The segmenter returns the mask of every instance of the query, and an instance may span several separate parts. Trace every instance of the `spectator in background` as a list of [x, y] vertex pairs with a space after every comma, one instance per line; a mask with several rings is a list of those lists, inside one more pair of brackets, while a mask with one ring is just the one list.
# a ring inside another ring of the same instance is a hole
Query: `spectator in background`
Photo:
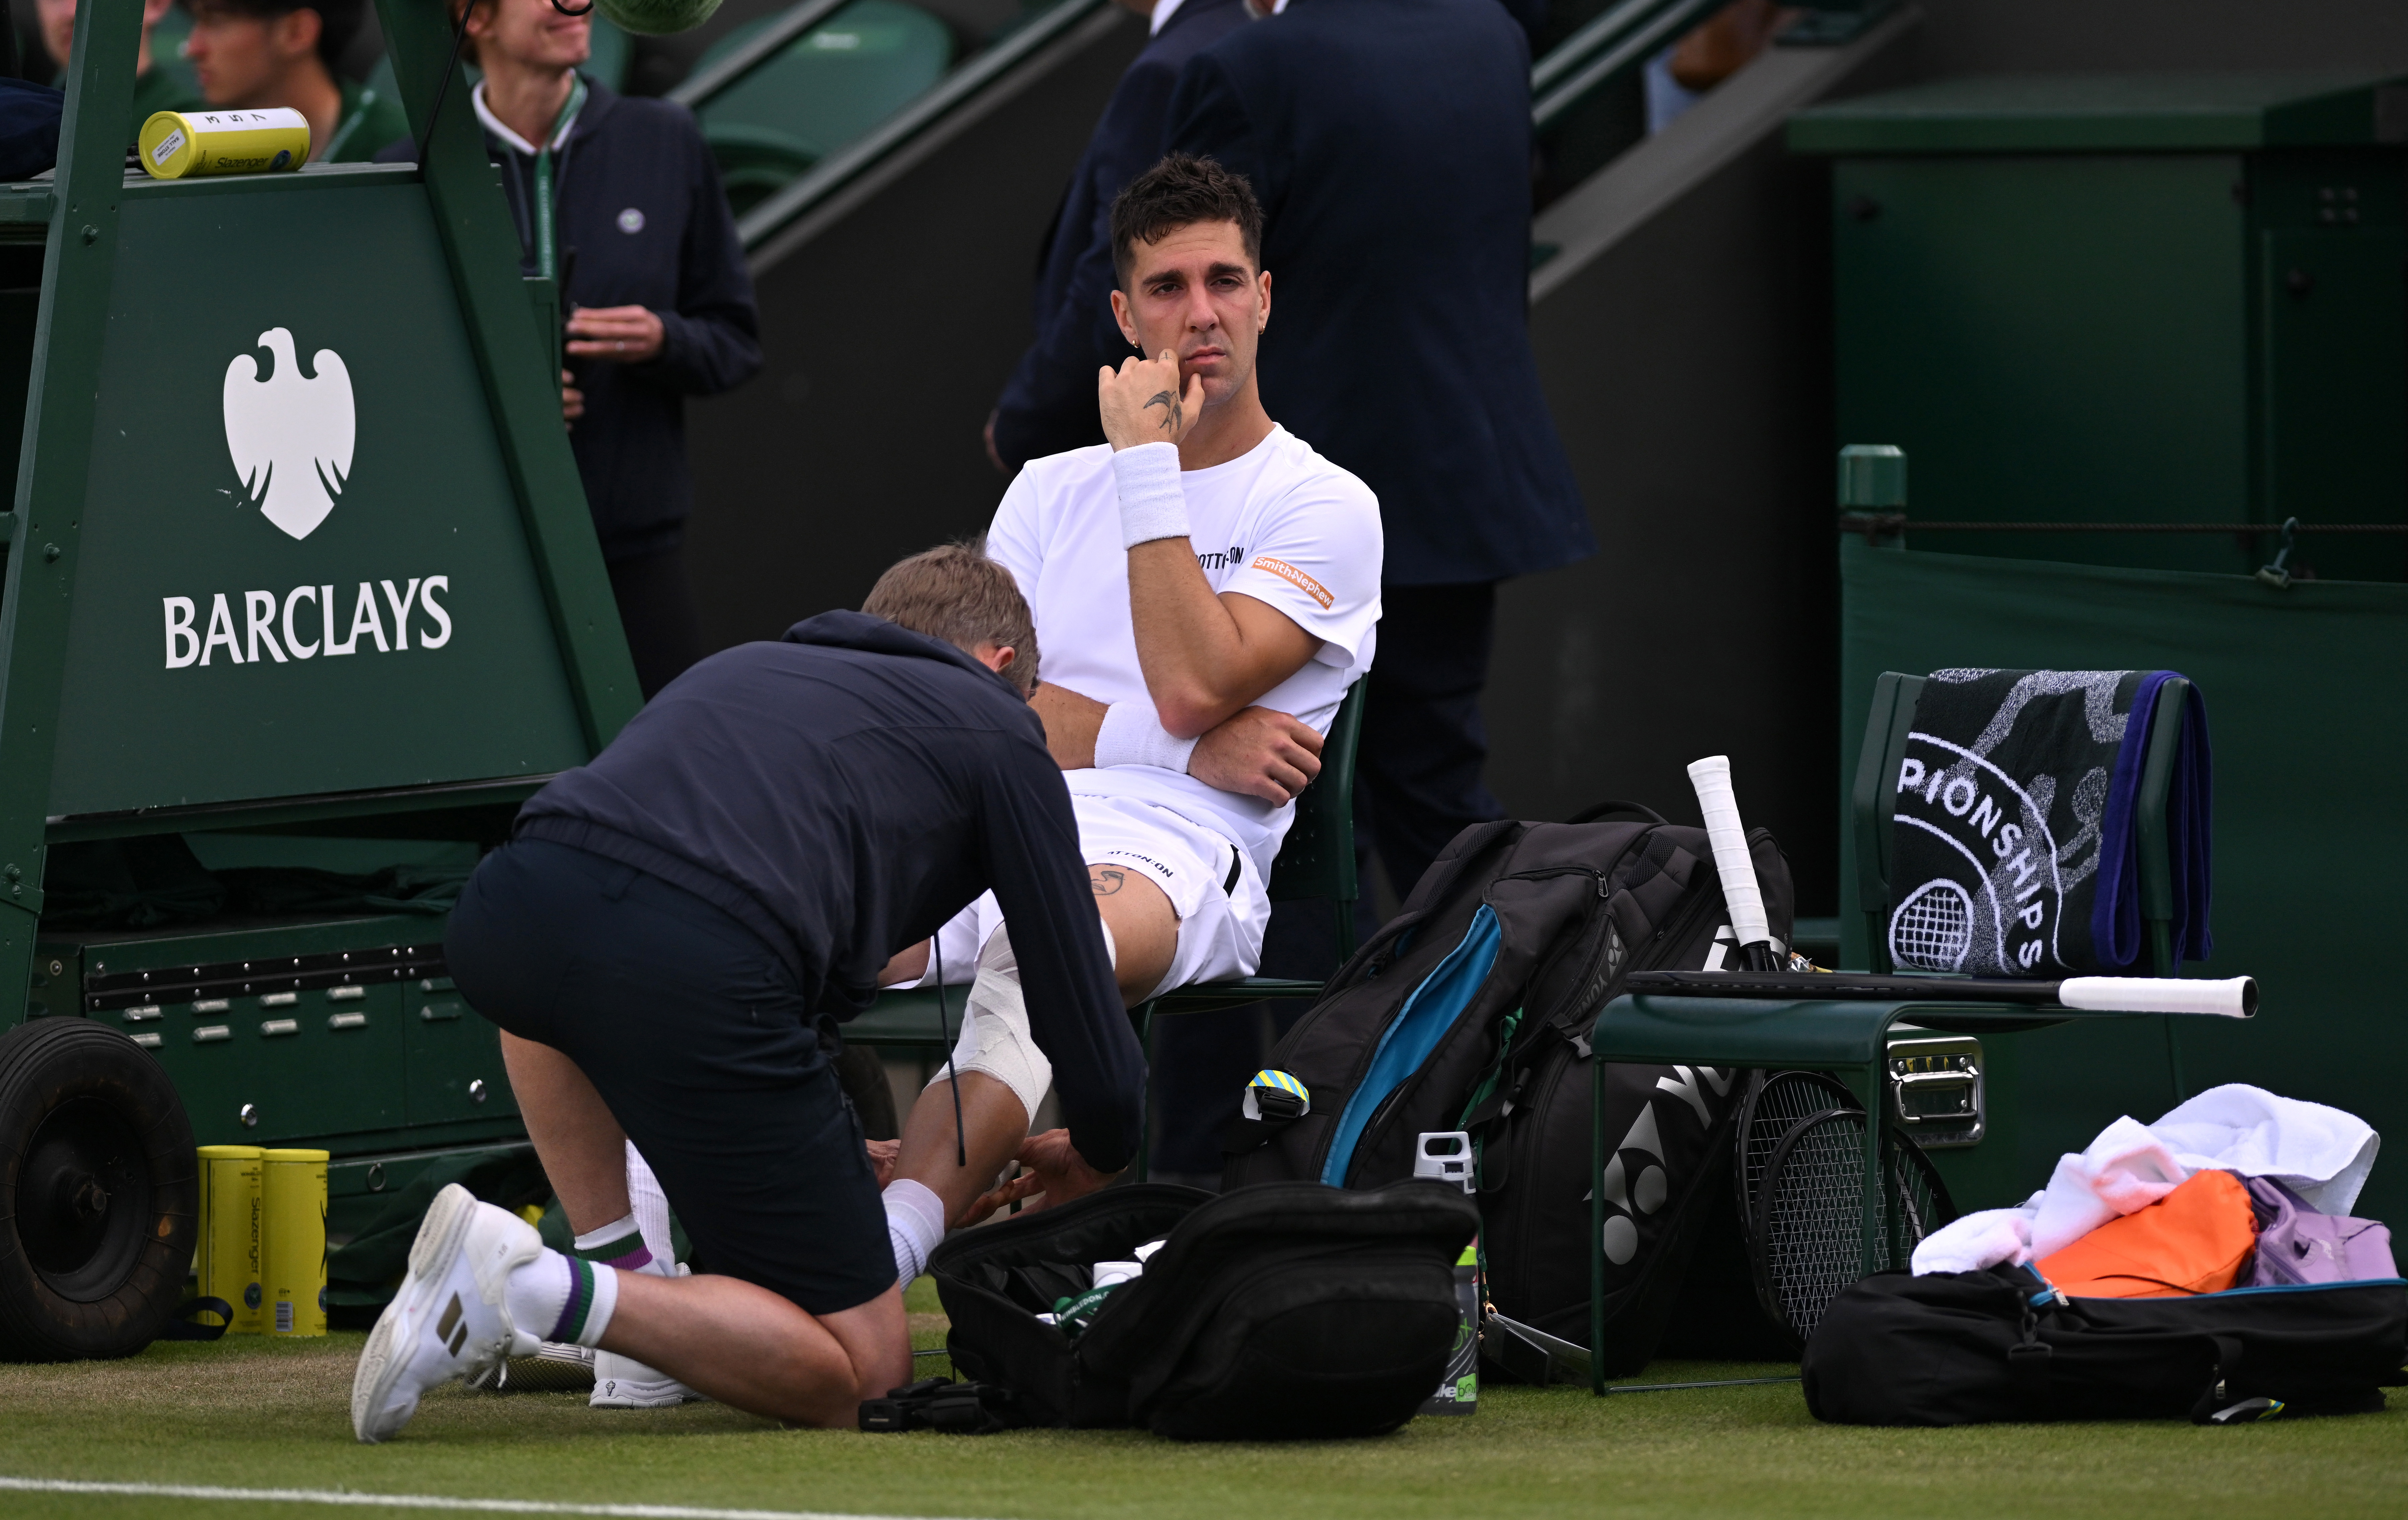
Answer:
[[1531, 136], [1528, 48], [1523, 29], [1498, 0], [1292, 0], [1277, 17], [1230, 34], [1186, 64], [1171, 106], [1167, 148], [1214, 158], [1249, 178], [1268, 215], [1262, 264], [1275, 278], [1283, 319], [1265, 334], [1261, 365], [1266, 407], [1301, 438], [1370, 486], [1380, 501], [1387, 545], [1380, 660], [1371, 672], [1361, 743], [1357, 814], [1400, 898], [1463, 826], [1502, 814], [1482, 775], [1487, 747], [1478, 708], [1489, 658], [1497, 581], [1563, 566], [1596, 551], [1582, 502], [1541, 393], [1527, 335]]
[[[523, 275], [559, 279], [566, 329], [564, 414], [643, 694], [648, 699], [704, 654], [697, 607], [685, 577], [681, 544], [693, 491], [683, 441], [683, 399], [724, 391], [751, 377], [762, 363], [752, 287], [715, 166], [690, 111], [664, 100], [624, 98], [577, 71], [591, 54], [589, 18], [560, 13], [548, 0], [469, 0], [466, 37], [482, 78], [470, 96], [521, 235]], [[408, 162], [416, 148], [405, 140], [377, 156]]]
[[[167, 12], [172, 0], [145, 0], [128, 141], [132, 141], [149, 117], [162, 110], [177, 111], [200, 107], [203, 100], [171, 71], [155, 66], [151, 32]], [[64, 89], [72, 50], [77, 0], [37, 0], [38, 24], [45, 50], [60, 71], [59, 84]]]
[[309, 122], [312, 162], [362, 162], [408, 129], [400, 103], [337, 73], [335, 63], [358, 32], [366, 0], [193, 0], [194, 26], [182, 50], [195, 67], [208, 106], [229, 109], [287, 107], [298, 109]]
[[1110, 294], [1116, 283], [1109, 223], [1111, 206], [1124, 187], [1160, 159], [1167, 110], [1181, 68], [1190, 57], [1249, 20], [1242, 0], [1117, 0], [1123, 7], [1150, 21], [1151, 38], [1122, 78], [1070, 179], [1041, 252], [1034, 299], [1036, 339], [1021, 359], [986, 426], [989, 458], [1008, 475], [1030, 460], [1100, 443], [1096, 388], [1097, 368], [1116, 364], [1130, 352], [1112, 318]]

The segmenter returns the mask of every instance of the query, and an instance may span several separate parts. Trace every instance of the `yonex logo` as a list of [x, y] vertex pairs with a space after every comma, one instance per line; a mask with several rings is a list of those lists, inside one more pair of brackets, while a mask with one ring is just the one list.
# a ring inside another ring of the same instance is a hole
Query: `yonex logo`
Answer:
[[[1598, 1183], [1598, 1193], [1610, 1207], [1601, 1229], [1600, 1243], [1607, 1260], [1616, 1266], [1627, 1265], [1637, 1254], [1641, 1243], [1639, 1218], [1655, 1215], [1671, 1197], [1666, 1152], [1652, 1099], [1647, 1101], [1609, 1160]], [[1710, 1129], [1713, 1121], [1706, 1089], [1717, 1097], [1727, 1095], [1734, 1073], [1703, 1067], [1674, 1066], [1670, 1075], [1657, 1077], [1655, 1087], [1688, 1104], [1697, 1114], [1701, 1127]], [[1626, 1170], [1626, 1151], [1652, 1159], [1640, 1161], [1635, 1178]]]

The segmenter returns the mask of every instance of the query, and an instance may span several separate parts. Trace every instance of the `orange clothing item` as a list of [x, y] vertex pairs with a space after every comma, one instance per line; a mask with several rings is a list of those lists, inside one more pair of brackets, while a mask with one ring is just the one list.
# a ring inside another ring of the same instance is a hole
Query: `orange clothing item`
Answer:
[[2067, 1296], [2126, 1299], [2189, 1296], [2231, 1288], [2248, 1267], [2256, 1243], [2257, 1221], [2245, 1187], [2230, 1172], [2210, 1170], [2196, 1173], [2165, 1197], [2133, 1214], [2112, 1220], [2034, 1265], [2039, 1272]]

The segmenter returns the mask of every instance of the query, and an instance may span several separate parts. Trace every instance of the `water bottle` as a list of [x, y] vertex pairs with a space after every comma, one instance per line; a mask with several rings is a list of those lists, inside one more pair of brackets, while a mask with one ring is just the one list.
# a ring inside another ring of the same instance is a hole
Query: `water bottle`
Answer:
[[[1459, 1257], [1454, 1271], [1459, 1320], [1455, 1342], [1441, 1384], [1416, 1412], [1426, 1415], [1467, 1415], [1476, 1413], [1478, 1387], [1477, 1367], [1482, 1291], [1478, 1239], [1476, 1235]], [[1416, 1143], [1414, 1175], [1460, 1186], [1467, 1194], [1477, 1191], [1470, 1138], [1465, 1131], [1421, 1132]]]

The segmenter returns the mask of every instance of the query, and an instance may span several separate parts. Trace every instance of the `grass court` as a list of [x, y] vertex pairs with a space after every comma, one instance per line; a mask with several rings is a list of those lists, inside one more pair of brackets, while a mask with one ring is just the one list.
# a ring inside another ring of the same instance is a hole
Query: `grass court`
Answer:
[[[792, 1431], [711, 1403], [654, 1412], [590, 1412], [581, 1394], [476, 1395], [455, 1385], [433, 1393], [399, 1440], [377, 1448], [356, 1446], [348, 1428], [348, 1392], [362, 1333], [318, 1340], [159, 1343], [124, 1362], [0, 1367], [0, 1479], [311, 1490], [592, 1505], [1054, 1520], [1142, 1514], [1150, 1520], [1265, 1520], [1276, 1516], [1462, 1520], [1562, 1514], [2036, 1517], [2251, 1516], [2303, 1508], [2324, 1519], [2400, 1515], [2408, 1483], [2408, 1390], [2392, 1392], [2385, 1413], [2213, 1430], [2172, 1423], [1885, 1430], [1818, 1425], [1795, 1384], [1595, 1398], [1583, 1388], [1488, 1388], [1472, 1418], [1418, 1420], [1383, 1441], [1283, 1445], [1181, 1445], [1135, 1431], [1026, 1431], [980, 1438]], [[14, 1517], [278, 1516], [421, 1514], [424, 1508], [19, 1490], [0, 1490], [0, 1512]], [[944, 1323], [925, 1279], [913, 1292], [915, 1344], [941, 1345]], [[1658, 1363], [1647, 1380], [1768, 1374], [1788, 1368]]]

